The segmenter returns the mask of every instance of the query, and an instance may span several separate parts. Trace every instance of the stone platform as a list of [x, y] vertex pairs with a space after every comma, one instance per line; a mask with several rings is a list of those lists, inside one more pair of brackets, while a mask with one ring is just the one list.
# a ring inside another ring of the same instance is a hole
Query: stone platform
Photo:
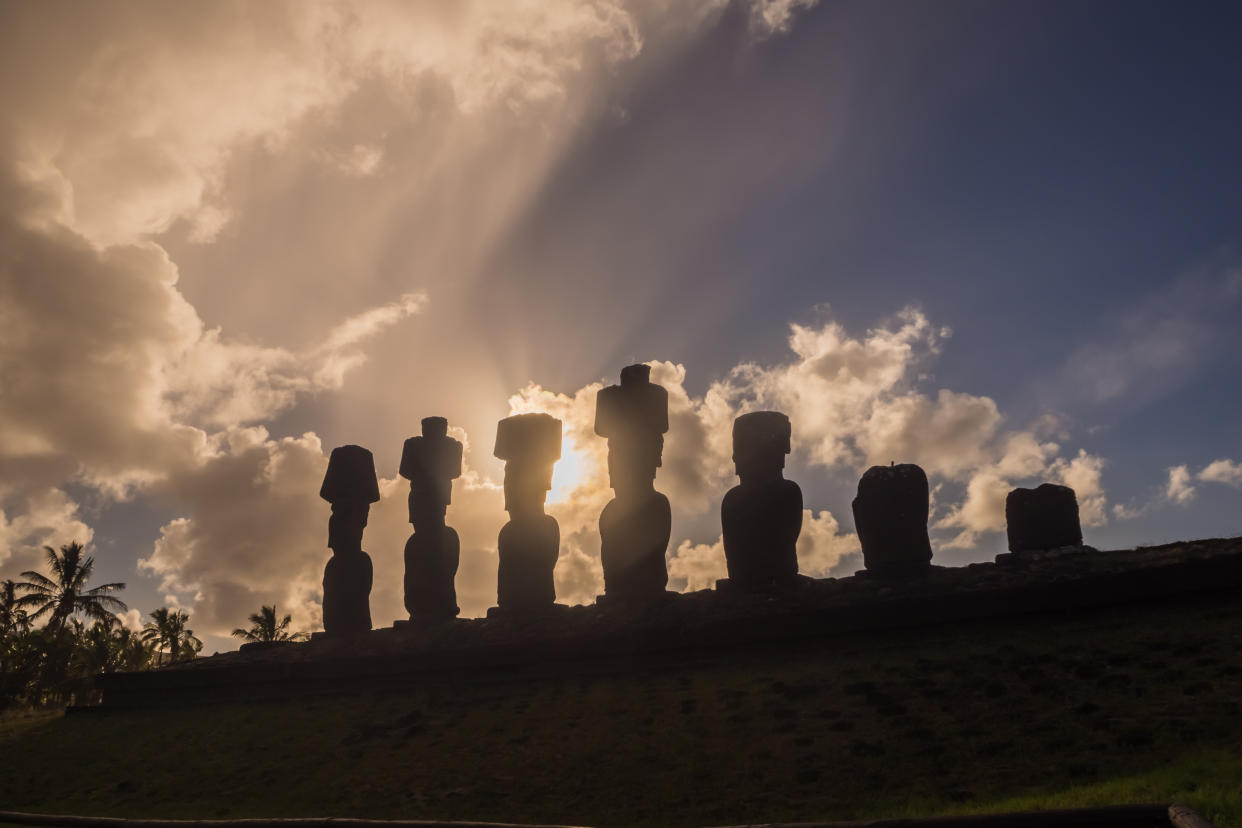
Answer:
[[785, 591], [766, 593], [706, 590], [676, 595], [638, 611], [615, 605], [573, 606], [544, 616], [462, 619], [426, 626], [407, 624], [348, 637], [321, 637], [305, 642], [242, 649], [149, 672], [101, 675], [104, 709], [264, 699], [408, 686], [422, 674], [459, 672], [473, 680], [559, 665], [557, 669], [628, 669], [648, 659], [675, 658], [694, 652], [857, 636], [861, 634], [980, 622], [1038, 623], [1038, 618], [1115, 606], [1191, 600], [1211, 594], [1236, 594], [1242, 601], [1242, 538], [1192, 541], [1130, 550], [1098, 551], [1087, 547], [1001, 556], [1000, 561], [957, 568], [933, 567], [924, 575], [895, 582], [863, 573], [840, 579], [808, 579]]

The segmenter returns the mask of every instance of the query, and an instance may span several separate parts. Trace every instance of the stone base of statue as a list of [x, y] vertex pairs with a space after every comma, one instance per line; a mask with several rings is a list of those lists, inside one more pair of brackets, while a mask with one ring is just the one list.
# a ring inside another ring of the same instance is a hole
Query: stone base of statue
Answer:
[[331, 635], [369, 632], [372, 628], [369, 606], [369, 597], [372, 586], [373, 570], [371, 559], [364, 550], [352, 553], [335, 553], [329, 560], [325, 568], [323, 582], [323, 621], [325, 633]]
[[456, 599], [454, 583], [459, 563], [460, 545], [458, 535], [452, 527], [442, 527], [438, 532], [425, 530], [410, 536], [404, 549], [405, 571], [404, 588], [405, 606], [411, 620], [431, 622], [455, 618], [460, 612]]
[[393, 630], [399, 632], [411, 632], [428, 629], [446, 627], [456, 623], [457, 617], [423, 618], [422, 616], [409, 619], [395, 619], [392, 625]]
[[927, 577], [935, 572], [944, 570], [944, 567], [928, 563], [924, 565], [915, 565], [903, 567], [883, 567], [879, 569], [864, 569], [858, 570], [852, 575], [863, 581], [876, 579], [888, 582], [901, 582], [916, 581]]
[[1099, 553], [1098, 549], [1089, 545], [1080, 544], [1044, 549], [1031, 549], [1013, 552], [1001, 553], [995, 556], [995, 563], [1013, 566], [1022, 566], [1054, 559], [1086, 554]]
[[550, 603], [532, 606], [505, 607], [495, 606], [488, 608], [485, 616], [489, 619], [503, 619], [507, 620], [530, 619], [535, 619], [564, 616], [570, 609], [569, 605], [554, 602]]
[[648, 592], [639, 596], [607, 594], [597, 595], [595, 601], [596, 605], [609, 610], [645, 610], [660, 606], [675, 601], [681, 595], [677, 591], [663, 589], [656, 592]]
[[643, 603], [660, 599], [665, 592], [668, 580], [665, 554], [671, 533], [671, 509], [667, 497], [653, 490], [635, 498], [614, 498], [603, 510], [599, 522], [601, 541], [601, 561], [605, 585], [605, 594], [616, 601]]
[[498, 541], [497, 607], [506, 612], [511, 611], [517, 613], [540, 612], [555, 603], [554, 569], [559, 555], [559, 526], [554, 518], [543, 513], [512, 518], [500, 531]]
[[751, 582], [739, 581], [729, 578], [724, 578], [716, 580], [714, 587], [717, 592], [723, 595], [758, 595], [766, 594], [778, 596], [794, 592], [814, 583], [816, 579], [796, 573], [791, 577], [773, 580], [757, 586]]

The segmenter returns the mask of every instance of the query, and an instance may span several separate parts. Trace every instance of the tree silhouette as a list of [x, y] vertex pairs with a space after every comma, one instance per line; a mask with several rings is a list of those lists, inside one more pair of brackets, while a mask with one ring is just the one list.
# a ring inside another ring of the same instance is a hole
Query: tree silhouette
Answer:
[[277, 620], [276, 606], [263, 605], [258, 613], [251, 614], [248, 619], [251, 623], [250, 629], [236, 628], [231, 634], [248, 642], [303, 641], [309, 639], [309, 634], [302, 632], [288, 632], [291, 621], [291, 614], [286, 614], [281, 620]]
[[108, 621], [100, 621], [81, 632], [71, 665], [77, 673], [89, 676], [123, 670], [131, 671], [144, 669], [149, 663], [152, 653], [152, 645], [143, 642], [139, 636], [128, 629], [115, 616]]
[[59, 554], [50, 546], [44, 547], [52, 578], [32, 570], [21, 572], [22, 576], [30, 580], [15, 584], [15, 589], [27, 593], [16, 600], [16, 607], [38, 607], [27, 619], [32, 622], [50, 612], [47, 627], [62, 628], [67, 620], [80, 612], [93, 619], [105, 621], [114, 614], [129, 609], [123, 602], [109, 594], [124, 589], [126, 584], [118, 582], [105, 584], [90, 589], [86, 588], [94, 567], [94, 557], [83, 557], [83, 546], [75, 541], [61, 546]]
[[25, 612], [18, 607], [19, 598], [16, 594], [17, 584], [11, 579], [7, 579], [0, 583], [0, 640], [7, 640], [10, 636], [23, 634], [28, 626], [28, 620]]
[[181, 610], [171, 610], [166, 607], [160, 607], [148, 613], [152, 620], [145, 624], [140, 638], [145, 642], [152, 642], [159, 650], [168, 652], [168, 662], [176, 662], [184, 658], [191, 659], [202, 649], [202, 643], [185, 624], [189, 619], [188, 614]]

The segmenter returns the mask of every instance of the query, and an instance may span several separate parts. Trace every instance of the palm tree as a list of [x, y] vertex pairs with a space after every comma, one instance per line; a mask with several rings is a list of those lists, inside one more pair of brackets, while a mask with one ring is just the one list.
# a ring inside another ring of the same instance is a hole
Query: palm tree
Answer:
[[83, 631], [72, 659], [72, 666], [79, 674], [88, 677], [103, 673], [113, 672], [119, 667], [120, 653], [120, 640], [117, 632], [125, 629], [114, 615], [110, 622], [99, 621]]
[[82, 557], [83, 546], [75, 541], [60, 547], [59, 555], [50, 545], [44, 548], [53, 579], [33, 570], [21, 572], [22, 576], [30, 580], [15, 584], [15, 589], [28, 593], [15, 600], [16, 607], [39, 607], [27, 617], [32, 622], [50, 611], [47, 627], [62, 628], [66, 620], [81, 612], [92, 619], [105, 621], [114, 614], [129, 609], [123, 602], [108, 594], [124, 589], [126, 584], [120, 582], [105, 584], [86, 590], [94, 565], [93, 557]]
[[305, 641], [310, 636], [304, 632], [292, 632], [288, 631], [291, 621], [291, 615], [287, 614], [277, 622], [276, 605], [269, 606], [263, 605], [258, 613], [251, 614], [248, 618], [252, 625], [248, 630], [240, 628], [233, 630], [232, 635], [249, 642]]
[[0, 640], [7, 640], [10, 635], [22, 635], [28, 626], [28, 620], [25, 612], [17, 607], [19, 599], [16, 594], [17, 584], [11, 579], [7, 579], [0, 583]]
[[152, 665], [152, 661], [154, 654], [154, 646], [150, 643], [143, 641], [140, 634], [123, 627], [117, 632], [118, 664], [119, 669], [126, 671], [136, 671], [149, 669]]
[[202, 648], [202, 643], [185, 624], [189, 619], [188, 614], [181, 610], [171, 610], [166, 607], [160, 607], [148, 613], [152, 620], [145, 624], [141, 637], [144, 642], [153, 642], [159, 650], [167, 650], [169, 662], [175, 662], [183, 658], [192, 659]]

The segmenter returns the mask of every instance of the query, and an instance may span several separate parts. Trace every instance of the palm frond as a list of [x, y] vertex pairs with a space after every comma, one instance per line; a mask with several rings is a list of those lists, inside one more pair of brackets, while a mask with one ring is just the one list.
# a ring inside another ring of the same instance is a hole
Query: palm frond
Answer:
[[58, 585], [53, 581], [37, 571], [30, 570], [20, 573], [24, 577], [30, 579], [28, 582], [20, 582], [16, 584], [16, 588], [28, 591], [50, 591], [56, 589]]
[[45, 545], [43, 548], [49, 567], [54, 575], [59, 577], [63, 575], [64, 565], [62, 557], [50, 546]]
[[96, 604], [109, 609], [115, 613], [126, 612], [129, 608], [122, 600], [110, 595], [97, 595], [89, 593], [80, 600], [84, 604]]
[[14, 603], [14, 607], [25, 607], [37, 605], [54, 605], [56, 600], [50, 599], [45, 595], [36, 593], [22, 596], [16, 599]]
[[89, 590], [80, 593], [85, 596], [93, 596], [126, 589], [126, 583], [122, 582], [115, 582], [97, 586]]
[[55, 605], [54, 603], [46, 603], [35, 612], [27, 615], [27, 622], [33, 622], [41, 616], [54, 609]]

